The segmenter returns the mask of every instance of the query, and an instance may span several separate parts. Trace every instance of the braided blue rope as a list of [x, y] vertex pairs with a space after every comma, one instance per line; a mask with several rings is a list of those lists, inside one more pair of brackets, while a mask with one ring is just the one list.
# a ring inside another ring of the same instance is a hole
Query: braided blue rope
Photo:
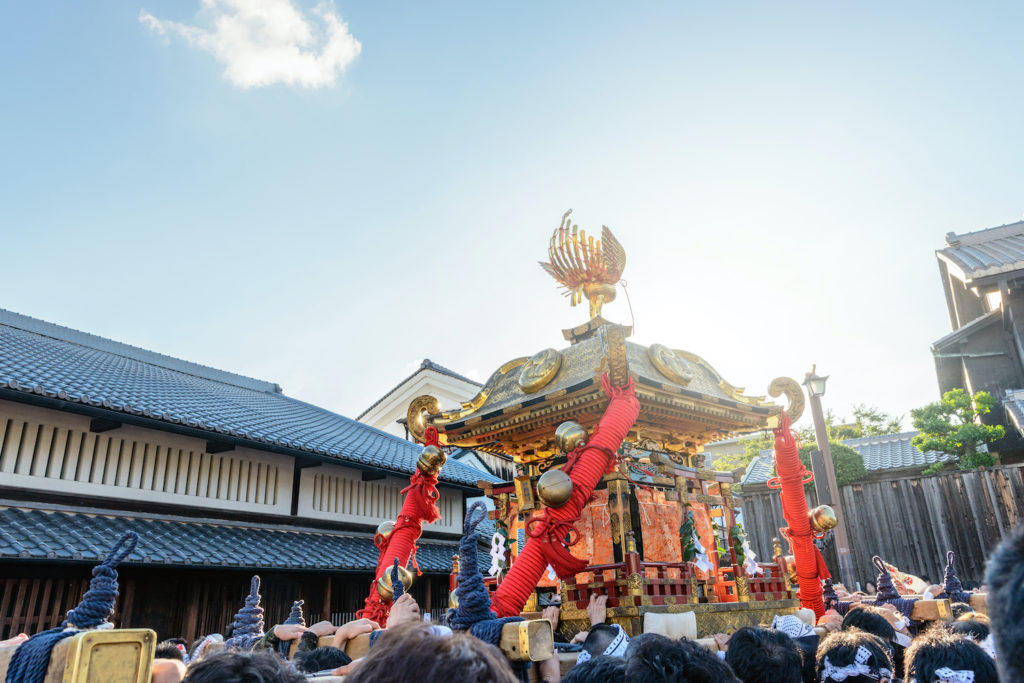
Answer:
[[890, 574], [883, 561], [877, 555], [872, 557], [872, 562], [879, 571], [876, 583], [877, 590], [874, 605], [890, 604], [903, 614], [909, 621], [913, 608], [914, 600], [907, 599], [900, 596], [894, 585]]
[[130, 530], [120, 538], [101, 563], [93, 568], [90, 586], [78, 606], [68, 611], [67, 618], [60, 627], [37, 633], [16, 650], [9, 663], [5, 681], [9, 683], [43, 683], [53, 648], [61, 641], [85, 629], [95, 628], [107, 622], [115, 608], [118, 595], [118, 575], [115, 567], [133, 551], [138, 541], [138, 535]]
[[455, 590], [459, 605], [450, 616], [449, 623], [453, 630], [468, 631], [471, 635], [496, 646], [500, 641], [502, 627], [505, 623], [522, 620], [522, 617], [511, 617], [499, 618], [491, 608], [491, 602], [477, 563], [478, 533], [476, 529], [487, 513], [486, 508], [482, 502], [476, 501], [467, 511], [464, 523], [464, 535], [460, 542], [460, 567], [457, 586]]
[[970, 594], [963, 590], [963, 586], [957, 575], [954, 565], [955, 555], [953, 551], [947, 551], [947, 564], [945, 570], [943, 593], [936, 597], [947, 598], [954, 602], [961, 602], [965, 603], [969, 602]]
[[264, 623], [263, 618], [264, 611], [260, 604], [260, 579], [259, 575], [254, 575], [251, 580], [250, 592], [243, 606], [235, 616], [232, 626], [232, 636], [226, 642], [226, 646], [249, 651], [263, 636]]
[[391, 575], [392, 597], [392, 605], [405, 594], [405, 589], [404, 584], [401, 580], [399, 574], [399, 561], [397, 557], [394, 560], [393, 566], [390, 571]]
[[[305, 626], [305, 622], [302, 607], [304, 600], [294, 600], [289, 615], [283, 623], [286, 625], [298, 625]], [[280, 641], [278, 644], [278, 651], [280, 655], [286, 658], [291, 645], [290, 641]]]

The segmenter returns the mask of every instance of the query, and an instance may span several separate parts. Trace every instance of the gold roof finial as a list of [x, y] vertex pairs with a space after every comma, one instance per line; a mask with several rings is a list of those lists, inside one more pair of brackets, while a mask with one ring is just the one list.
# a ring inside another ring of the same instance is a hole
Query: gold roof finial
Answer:
[[540, 262], [541, 267], [565, 288], [565, 295], [570, 297], [570, 304], [574, 306], [581, 302], [584, 296], [589, 300], [591, 319], [600, 316], [603, 303], [613, 301], [616, 295], [615, 284], [619, 282], [626, 262], [626, 252], [607, 226], [602, 226], [601, 239], [595, 241], [569, 220], [571, 209], [564, 214], [560, 226], [555, 229], [549, 244], [549, 262]]

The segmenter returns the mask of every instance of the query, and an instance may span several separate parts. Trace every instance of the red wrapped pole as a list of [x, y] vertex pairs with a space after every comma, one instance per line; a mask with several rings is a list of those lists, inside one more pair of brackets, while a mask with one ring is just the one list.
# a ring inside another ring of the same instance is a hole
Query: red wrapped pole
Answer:
[[579, 537], [574, 525], [604, 473], [614, 467], [617, 452], [639, 414], [640, 404], [635, 395], [633, 379], [625, 387], [613, 388], [606, 373], [602, 378], [602, 384], [611, 401], [589, 440], [571, 454], [563, 471], [569, 474], [573, 487], [569, 501], [560, 508], [547, 508], [543, 515], [528, 521], [526, 544], [492, 597], [492, 607], [499, 617], [519, 615], [549, 564], [560, 578], [570, 578], [585, 568], [588, 563], [571, 555], [564, 544], [566, 536], [570, 536], [569, 545], [574, 544]]
[[[378, 594], [376, 579], [381, 576], [385, 569], [392, 567], [396, 558], [402, 567], [406, 567], [411, 557], [418, 574], [421, 574], [415, 560], [416, 543], [422, 532], [422, 525], [439, 520], [441, 515], [436, 503], [439, 496], [437, 474], [426, 474], [419, 468], [410, 478], [410, 485], [402, 490], [405, 498], [393, 530], [389, 537], [377, 536], [375, 542], [380, 550], [375, 576], [363, 609], [356, 614], [361, 618], [368, 618], [383, 626], [390, 611], [390, 601], [384, 602]], [[428, 427], [425, 438], [425, 446], [439, 446], [436, 428]]]
[[817, 619], [825, 613], [821, 581], [830, 577], [821, 554], [813, 542], [814, 533], [809, 524], [809, 510], [804, 492], [804, 485], [813, 480], [813, 475], [805, 469], [800, 460], [796, 443], [790, 429], [790, 419], [784, 411], [779, 416], [779, 426], [773, 430], [777, 477], [768, 483], [770, 487], [781, 489], [783, 513], [788, 525], [787, 529], [780, 530], [788, 539], [794, 556], [797, 573], [801, 607], [812, 609]]

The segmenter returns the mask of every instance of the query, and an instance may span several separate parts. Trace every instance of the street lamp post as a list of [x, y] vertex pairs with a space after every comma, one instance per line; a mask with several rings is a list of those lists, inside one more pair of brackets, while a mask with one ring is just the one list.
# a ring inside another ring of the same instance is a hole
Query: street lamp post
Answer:
[[827, 376], [817, 376], [815, 365], [810, 372], [806, 373], [804, 382], [809, 398], [814, 425], [817, 445], [823, 456], [823, 472], [814, 471], [814, 459], [812, 459], [812, 471], [816, 480], [823, 474], [832, 500], [827, 501], [819, 500], [818, 504], [829, 504], [834, 510], [837, 522], [833, 530], [839, 565], [840, 580], [849, 591], [855, 590], [852, 562], [849, 550], [849, 542], [841, 500], [831, 453], [827, 430], [821, 404], [821, 397], [824, 393]]

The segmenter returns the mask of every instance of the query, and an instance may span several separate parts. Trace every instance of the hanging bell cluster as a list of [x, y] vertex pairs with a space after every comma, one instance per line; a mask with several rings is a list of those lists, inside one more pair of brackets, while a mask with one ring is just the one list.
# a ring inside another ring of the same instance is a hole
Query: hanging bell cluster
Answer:
[[446, 461], [446, 455], [438, 446], [432, 445], [425, 445], [417, 462], [417, 467], [422, 474], [430, 476], [437, 476], [441, 470]]
[[[389, 602], [393, 599], [393, 593], [391, 573], [391, 567], [387, 567], [377, 581], [377, 592], [382, 601]], [[414, 575], [408, 568], [399, 566], [398, 570], [399, 578], [407, 592], [413, 583]]]

